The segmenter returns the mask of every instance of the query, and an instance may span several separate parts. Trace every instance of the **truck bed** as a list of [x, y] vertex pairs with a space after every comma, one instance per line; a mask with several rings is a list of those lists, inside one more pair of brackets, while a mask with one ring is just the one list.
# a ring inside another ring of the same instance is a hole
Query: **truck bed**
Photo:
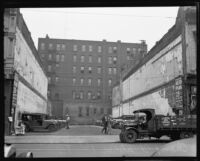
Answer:
[[167, 129], [166, 130], [172, 129], [176, 130], [174, 129], [196, 129], [197, 125], [195, 124], [197, 123], [196, 120], [196, 115], [186, 115], [182, 116], [156, 116], [155, 122], [156, 121], [157, 130], [163, 130]]

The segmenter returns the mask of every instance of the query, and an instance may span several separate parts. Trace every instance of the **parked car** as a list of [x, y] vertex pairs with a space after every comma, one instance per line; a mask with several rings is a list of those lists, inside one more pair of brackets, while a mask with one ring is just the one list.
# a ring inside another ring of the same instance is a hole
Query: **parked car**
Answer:
[[4, 157], [7, 158], [33, 158], [33, 153], [31, 152], [23, 152], [19, 154], [17, 154], [15, 146], [11, 144], [4, 144]]
[[59, 127], [58, 122], [57, 120], [49, 119], [47, 115], [38, 113], [23, 113], [22, 116], [22, 121], [25, 126], [25, 130], [26, 132], [33, 131], [44, 130], [53, 131], [57, 129]]
[[184, 139], [177, 140], [164, 145], [157, 151], [152, 154], [152, 157], [196, 157], [197, 155], [197, 139], [195, 134], [193, 137]]
[[99, 126], [103, 126], [102, 121], [100, 120], [96, 120], [95, 125]]

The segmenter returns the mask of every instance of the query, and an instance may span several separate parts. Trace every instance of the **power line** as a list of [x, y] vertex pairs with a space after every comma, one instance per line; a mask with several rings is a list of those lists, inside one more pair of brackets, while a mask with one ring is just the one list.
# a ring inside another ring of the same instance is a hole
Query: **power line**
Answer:
[[172, 19], [176, 19], [176, 17], [174, 17], [166, 16], [168, 17], [164, 16], [145, 16], [137, 15], [121, 14], [112, 14], [102, 13], [86, 12], [73, 12], [69, 11], [71, 12], [65, 11], [48, 11], [36, 10], [38, 11], [34, 10], [29, 10], [27, 11], [34, 12], [41, 12], [46, 13], [44, 12], [49, 13], [47, 12], [52, 13], [58, 13], [73, 14], [79, 14], [94, 15], [99, 15], [112, 16], [116, 16], [131, 17], [135, 17], [150, 18], [163, 18]]

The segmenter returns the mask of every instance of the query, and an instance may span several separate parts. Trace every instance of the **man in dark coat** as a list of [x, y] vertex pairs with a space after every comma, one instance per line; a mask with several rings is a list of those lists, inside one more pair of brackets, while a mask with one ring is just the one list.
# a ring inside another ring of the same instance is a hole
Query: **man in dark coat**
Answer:
[[103, 127], [102, 132], [103, 133], [107, 134], [108, 122], [108, 116], [106, 115], [105, 114], [102, 118]]

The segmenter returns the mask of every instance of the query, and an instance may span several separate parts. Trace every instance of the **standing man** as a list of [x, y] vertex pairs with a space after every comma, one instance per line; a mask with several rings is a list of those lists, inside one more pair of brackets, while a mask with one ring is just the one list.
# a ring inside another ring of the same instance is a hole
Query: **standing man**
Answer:
[[112, 118], [110, 114], [108, 117], [108, 119], [107, 132], [107, 134], [111, 134], [111, 128], [112, 130], [111, 126]]
[[66, 118], [66, 129], [69, 129], [69, 125], [70, 117], [67, 113]]
[[107, 134], [108, 123], [108, 119], [107, 115], [104, 115], [102, 118], [103, 128], [101, 132]]

